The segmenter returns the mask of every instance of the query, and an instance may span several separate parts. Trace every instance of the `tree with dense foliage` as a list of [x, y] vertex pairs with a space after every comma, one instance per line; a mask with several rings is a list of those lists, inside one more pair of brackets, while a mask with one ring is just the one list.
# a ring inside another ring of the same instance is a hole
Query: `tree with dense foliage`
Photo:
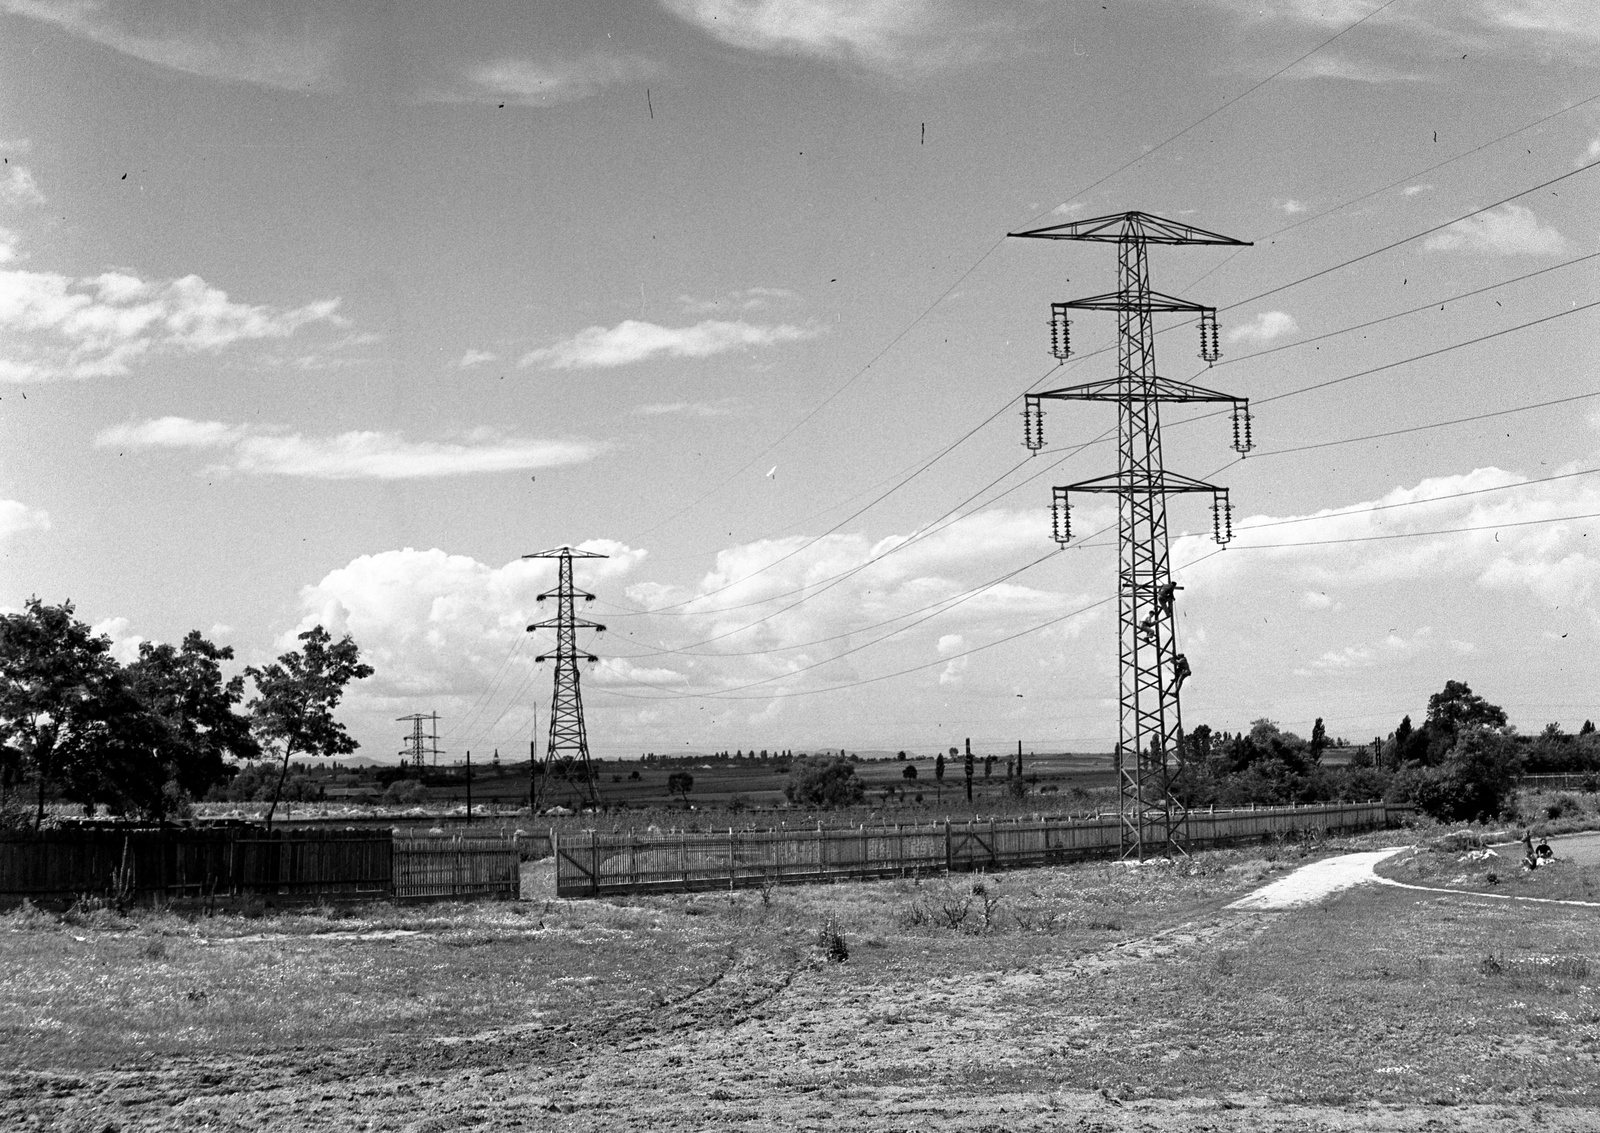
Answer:
[[[54, 787], [72, 796], [87, 796], [91, 806], [96, 797], [97, 759], [106, 751], [108, 696], [118, 691], [119, 674], [107, 640], [76, 619], [71, 601], [51, 606], [31, 596], [21, 612], [0, 616], [0, 741], [11, 753], [18, 777], [32, 777], [36, 790], [35, 826], [43, 824], [47, 796]], [[122, 695], [115, 696], [118, 708], [125, 707]]]
[[916, 765], [908, 762], [901, 772], [902, 777], [908, 780], [916, 780], [918, 777], [918, 771]]
[[687, 795], [693, 789], [694, 777], [687, 771], [676, 771], [669, 774], [667, 782], [669, 796], [676, 794], [681, 796], [687, 806]]
[[244, 678], [238, 675], [224, 680], [220, 663], [234, 659], [232, 647], [219, 647], [192, 630], [178, 647], [164, 643], [141, 642], [138, 658], [123, 670], [133, 694], [162, 721], [168, 735], [162, 754], [166, 781], [189, 798], [199, 798], [232, 774], [232, 761], [249, 761], [258, 758], [261, 749], [251, 731], [249, 719], [234, 710], [243, 700]]
[[282, 654], [275, 663], [244, 670], [256, 685], [258, 695], [249, 702], [254, 733], [264, 748], [275, 748], [281, 761], [277, 784], [265, 819], [269, 830], [293, 756], [332, 758], [353, 753], [360, 746], [332, 716], [348, 683], [371, 676], [373, 668], [360, 661], [358, 646], [348, 634], [335, 643], [324, 626], [318, 625], [298, 635], [303, 649]]
[[864, 784], [856, 775], [855, 767], [847, 758], [838, 757], [830, 759], [817, 759], [805, 761], [785, 788], [785, 796], [792, 804], [816, 807], [839, 807], [860, 804], [864, 798]]

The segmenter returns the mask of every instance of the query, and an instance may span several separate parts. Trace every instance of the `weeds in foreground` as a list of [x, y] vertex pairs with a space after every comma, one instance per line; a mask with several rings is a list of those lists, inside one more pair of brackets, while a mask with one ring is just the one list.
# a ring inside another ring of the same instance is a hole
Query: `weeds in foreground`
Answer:
[[845, 940], [838, 927], [837, 919], [830, 914], [824, 921], [818, 932], [816, 943], [826, 961], [836, 963], [845, 962], [849, 957], [849, 951]]

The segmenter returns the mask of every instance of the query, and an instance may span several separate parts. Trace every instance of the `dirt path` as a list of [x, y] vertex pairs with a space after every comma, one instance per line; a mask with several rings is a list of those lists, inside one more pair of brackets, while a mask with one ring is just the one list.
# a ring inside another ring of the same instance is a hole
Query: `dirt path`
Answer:
[[1275, 911], [1318, 903], [1335, 894], [1358, 885], [1375, 883], [1380, 880], [1373, 871], [1377, 863], [1402, 851], [1404, 846], [1387, 849], [1349, 854], [1323, 860], [1301, 867], [1289, 875], [1228, 904], [1226, 909], [1242, 911]]

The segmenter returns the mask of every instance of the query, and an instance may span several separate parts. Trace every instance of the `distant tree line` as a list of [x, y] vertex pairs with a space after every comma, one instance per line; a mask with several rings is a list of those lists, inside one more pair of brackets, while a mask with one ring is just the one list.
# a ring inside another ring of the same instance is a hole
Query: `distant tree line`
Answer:
[[1527, 766], [1566, 761], [1575, 768], [1600, 750], [1591, 724], [1578, 737], [1564, 737], [1554, 725], [1529, 746], [1509, 727], [1504, 709], [1475, 694], [1465, 682], [1452, 680], [1429, 698], [1424, 724], [1415, 727], [1407, 714], [1389, 736], [1356, 748], [1346, 766], [1326, 767], [1321, 758], [1330, 745], [1319, 717], [1308, 740], [1283, 730], [1273, 720], [1256, 719], [1248, 732], [1228, 734], [1200, 724], [1185, 737], [1185, 764], [1175, 784], [1175, 792], [1189, 806], [1360, 801], [1378, 798], [1415, 805], [1424, 812], [1443, 821], [1487, 819], [1503, 815], [1511, 805], [1517, 778]]
[[[301, 648], [279, 656], [278, 661], [225, 678], [222, 668], [235, 654], [192, 630], [179, 645], [141, 642], [137, 658], [124, 666], [111, 654], [111, 641], [77, 619], [71, 601], [52, 606], [34, 596], [19, 613], [0, 615], [0, 825], [43, 825], [49, 801], [59, 799], [115, 814], [158, 821], [182, 813], [192, 800], [210, 797], [270, 798], [269, 825], [279, 801], [300, 791], [290, 772], [296, 761], [350, 754], [359, 746], [332, 716], [347, 684], [372, 674], [349, 635], [335, 642], [321, 625], [299, 634]], [[246, 677], [256, 694], [245, 702]]]

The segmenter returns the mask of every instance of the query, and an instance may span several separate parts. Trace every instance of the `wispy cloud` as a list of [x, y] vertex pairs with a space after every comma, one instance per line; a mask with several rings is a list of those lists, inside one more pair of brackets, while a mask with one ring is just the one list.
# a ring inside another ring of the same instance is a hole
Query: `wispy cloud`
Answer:
[[1286, 199], [1274, 199], [1273, 206], [1288, 215], [1295, 215], [1307, 211], [1308, 206], [1304, 202], [1291, 198]]
[[1402, 71], [1375, 61], [1357, 59], [1335, 54], [1316, 54], [1306, 59], [1283, 74], [1283, 78], [1303, 80], [1328, 79], [1376, 84], [1383, 83], [1426, 81], [1426, 76], [1417, 73]]
[[504, 58], [467, 69], [454, 83], [431, 89], [419, 96], [423, 102], [492, 102], [531, 107], [550, 106], [586, 99], [611, 86], [642, 82], [660, 73], [660, 64], [642, 56], [592, 53], [573, 58], [544, 60]]
[[205, 78], [296, 90], [326, 87], [339, 46], [340, 34], [325, 19], [307, 16], [289, 20], [263, 6], [153, 3], [120, 5], [93, 0], [0, 0], [0, 10], [52, 24], [64, 31], [142, 61]]
[[1402, 195], [1406, 197], [1413, 197], [1432, 190], [1436, 187], [1431, 183], [1423, 183], [1404, 187], [1401, 191]]
[[851, 63], [873, 70], [898, 75], [929, 71], [970, 61], [990, 50], [995, 40], [1011, 30], [1011, 20], [991, 8], [962, 2], [923, 0], [661, 0], [668, 9], [720, 41], [746, 50], [813, 57]]
[[0, 328], [6, 339], [0, 346], [0, 381], [34, 381], [126, 374], [134, 360], [158, 350], [180, 353], [215, 352], [244, 341], [287, 337], [306, 325], [319, 322], [342, 324], [334, 298], [291, 309], [237, 303], [195, 274], [168, 281], [147, 281], [124, 273], [110, 272], [83, 279], [55, 273], [0, 270]]
[[660, 416], [679, 415], [711, 418], [729, 416], [734, 413], [738, 402], [730, 398], [709, 402], [679, 402], [643, 404], [635, 407], [632, 411], [636, 416]]
[[125, 450], [156, 449], [198, 449], [222, 453], [222, 460], [207, 471], [286, 476], [328, 480], [368, 479], [400, 480], [511, 471], [579, 463], [593, 458], [602, 448], [590, 442], [510, 438], [482, 430], [458, 441], [411, 441], [391, 432], [355, 431], [319, 436], [172, 416], [117, 425], [101, 430], [93, 440], [97, 447]]
[[1556, 255], [1567, 249], [1569, 243], [1554, 227], [1541, 222], [1530, 208], [1515, 203], [1503, 206], [1460, 221], [1429, 237], [1424, 243], [1424, 249], [1436, 251], [1466, 251], [1505, 256], [1516, 255]]
[[803, 301], [799, 293], [783, 288], [759, 286], [728, 292], [710, 299], [698, 299], [687, 294], [678, 296], [678, 303], [685, 311], [695, 314], [746, 312], [768, 309], [774, 306], [794, 304]]
[[1299, 328], [1291, 315], [1281, 311], [1266, 311], [1258, 314], [1248, 322], [1231, 329], [1226, 336], [1228, 342], [1260, 345], [1297, 332]]
[[667, 327], [636, 320], [627, 320], [612, 328], [592, 326], [561, 342], [529, 352], [521, 360], [521, 365], [540, 365], [554, 369], [606, 368], [635, 363], [652, 357], [703, 358], [733, 350], [803, 340], [820, 332], [816, 329], [784, 324], [759, 325], [741, 321], [706, 320], [688, 327]]
[[468, 349], [456, 364], [458, 368], [464, 369], [488, 362], [496, 361], [499, 356], [492, 352], [474, 349]]

